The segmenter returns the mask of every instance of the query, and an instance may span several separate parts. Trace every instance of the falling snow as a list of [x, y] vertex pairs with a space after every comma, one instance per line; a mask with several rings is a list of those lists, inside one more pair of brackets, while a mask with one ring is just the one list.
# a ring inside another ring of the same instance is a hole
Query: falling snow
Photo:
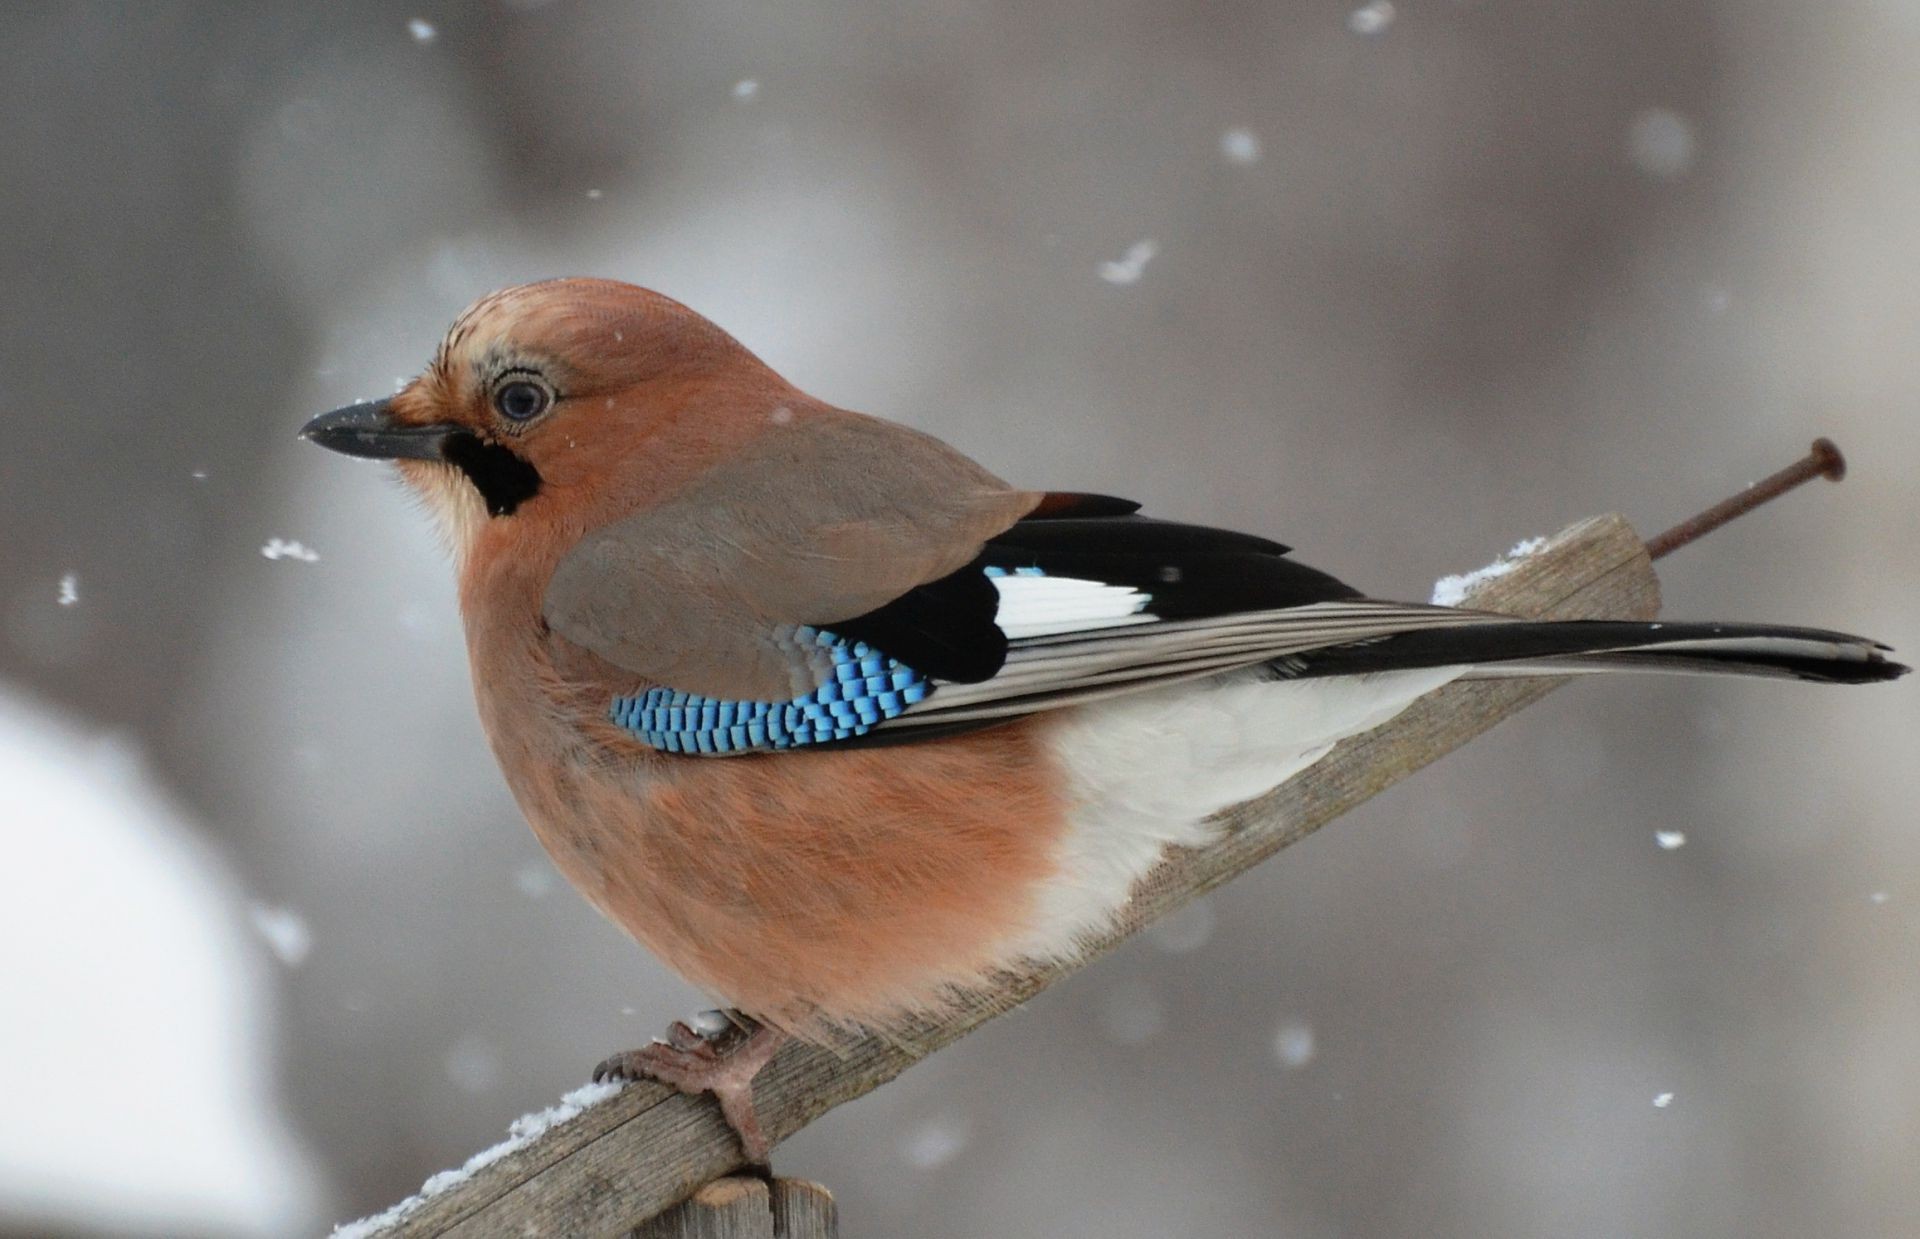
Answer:
[[1868, 899], [1875, 905], [1882, 905], [1888, 902], [1890, 898], [1889, 892], [1882, 890], [1871, 892]]
[[1312, 1061], [1316, 1052], [1315, 1035], [1310, 1025], [1299, 1021], [1290, 1021], [1282, 1024], [1275, 1034], [1273, 1041], [1273, 1050], [1281, 1065], [1290, 1070], [1302, 1068]]
[[1662, 179], [1675, 179], [1687, 174], [1695, 160], [1695, 133], [1691, 122], [1677, 113], [1663, 108], [1651, 108], [1639, 112], [1631, 122], [1628, 138], [1628, 153], [1634, 164], [1644, 173]]
[[79, 599], [77, 573], [69, 572], [62, 575], [58, 584], [57, 603], [63, 607], [69, 607], [78, 603]]
[[760, 85], [757, 80], [749, 78], [738, 81], [733, 85], [731, 92], [734, 99], [741, 102], [748, 102], [754, 100], [759, 93]]
[[555, 876], [552, 867], [545, 862], [533, 861], [516, 868], [513, 878], [515, 887], [524, 896], [534, 899], [544, 898], [555, 886]]
[[490, 1092], [501, 1083], [503, 1068], [500, 1054], [493, 1046], [476, 1036], [468, 1035], [455, 1042], [443, 1059], [443, 1068], [449, 1081], [463, 1092], [474, 1094]]
[[1444, 577], [1435, 583], [1430, 602], [1440, 606], [1459, 606], [1471, 591], [1487, 581], [1506, 575], [1522, 561], [1545, 545], [1545, 538], [1532, 538], [1521, 541], [1493, 563], [1469, 573]]
[[1362, 35], [1375, 35], [1385, 30], [1394, 20], [1397, 15], [1395, 5], [1388, 0], [1370, 0], [1372, 1], [1354, 10], [1349, 14], [1347, 25], [1352, 32]]
[[1676, 830], [1661, 830], [1655, 832], [1655, 839], [1657, 844], [1661, 849], [1670, 851], [1679, 849], [1686, 844], [1686, 836], [1684, 832]]
[[248, 914], [251, 924], [278, 960], [288, 968], [297, 968], [308, 958], [312, 944], [311, 931], [303, 917], [292, 909], [255, 902], [248, 907]]
[[1147, 264], [1157, 253], [1157, 243], [1151, 239], [1143, 239], [1131, 245], [1121, 260], [1101, 262], [1099, 269], [1100, 278], [1112, 284], [1122, 286], [1134, 284], [1142, 277]]
[[969, 1125], [961, 1116], [948, 1114], [937, 1116], [919, 1123], [904, 1136], [900, 1147], [901, 1155], [909, 1165], [922, 1170], [935, 1169], [948, 1163], [964, 1151], [970, 1140]]
[[261, 555], [270, 560], [293, 559], [308, 563], [317, 562], [320, 558], [317, 552], [298, 541], [272, 537], [261, 549]]
[[1652, 1103], [1655, 1108], [1664, 1109], [1669, 1107], [1674, 1099], [1674, 1093], [1670, 1092], [1661, 1092], [1654, 1097]]
[[1233, 164], [1248, 165], [1257, 162], [1262, 156], [1262, 144], [1258, 136], [1250, 129], [1243, 127], [1232, 127], [1223, 132], [1219, 141], [1219, 149], [1225, 159]]
[[408, 21], [407, 28], [411, 36], [416, 42], [424, 44], [433, 42], [437, 37], [437, 30], [435, 26], [421, 18], [415, 18]]
[[596, 188], [589, 188], [585, 193], [586, 198], [590, 200], [600, 200], [603, 196], [603, 190]]

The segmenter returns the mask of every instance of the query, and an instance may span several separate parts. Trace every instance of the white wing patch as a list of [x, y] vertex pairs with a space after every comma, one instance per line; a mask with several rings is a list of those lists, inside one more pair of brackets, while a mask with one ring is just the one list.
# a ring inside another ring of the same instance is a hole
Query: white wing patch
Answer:
[[1033, 570], [986, 570], [1000, 596], [996, 622], [1010, 640], [1152, 622], [1157, 618], [1146, 611], [1151, 596], [1131, 587], [1086, 579], [1043, 575]]

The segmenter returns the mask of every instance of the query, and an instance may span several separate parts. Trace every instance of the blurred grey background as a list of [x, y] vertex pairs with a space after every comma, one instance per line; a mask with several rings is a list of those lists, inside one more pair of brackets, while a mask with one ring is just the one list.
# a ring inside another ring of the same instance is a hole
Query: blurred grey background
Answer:
[[[292, 1131], [314, 1198], [268, 1225], [310, 1230], [389, 1204], [584, 1079], [592, 1062], [704, 1004], [558, 883], [511, 804], [474, 721], [448, 562], [392, 479], [294, 442], [300, 421], [416, 371], [461, 306], [494, 286], [558, 273], [611, 275], [659, 288], [712, 316], [811, 393], [936, 432], [1019, 483], [1133, 495], [1159, 514], [1264, 531], [1376, 594], [1424, 598], [1434, 580], [1592, 512], [1620, 510], [1648, 534], [1797, 456], [1821, 432], [1850, 451], [1852, 478], [1798, 494], [1662, 564], [1670, 615], [1814, 623], [1864, 631], [1919, 653], [1920, 2], [1888, 0], [994, 2], [348, 3], [320, 6], [6, 5], [0, 408], [0, 694], [132, 753], [200, 839], [264, 977], [273, 1082], [259, 1098]], [[1643, 679], [1575, 686], [780, 1150], [778, 1166], [838, 1192], [848, 1239], [903, 1236], [1908, 1235], [1920, 1209], [1919, 692]], [[59, 812], [28, 809], [3, 824], [19, 866], [64, 837]], [[170, 1069], [125, 1008], [125, 1089]], [[138, 917], [75, 888], [102, 933], [142, 936]], [[52, 931], [21, 948], [59, 962], [68, 940]]]

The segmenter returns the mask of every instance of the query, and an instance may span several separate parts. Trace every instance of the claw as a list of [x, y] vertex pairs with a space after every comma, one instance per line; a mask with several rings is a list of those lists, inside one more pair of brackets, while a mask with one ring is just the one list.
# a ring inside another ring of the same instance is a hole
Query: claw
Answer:
[[710, 1032], [678, 1020], [668, 1028], [668, 1037], [643, 1048], [613, 1055], [594, 1068], [594, 1081], [652, 1079], [689, 1094], [712, 1093], [720, 1104], [723, 1115], [740, 1140], [749, 1163], [765, 1166], [771, 1148], [752, 1105], [752, 1080], [786, 1039], [786, 1034], [741, 1016]]

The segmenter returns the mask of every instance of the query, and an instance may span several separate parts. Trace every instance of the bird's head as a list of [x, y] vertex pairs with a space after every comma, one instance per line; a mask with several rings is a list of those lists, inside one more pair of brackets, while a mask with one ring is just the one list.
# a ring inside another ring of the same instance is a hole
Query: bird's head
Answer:
[[565, 507], [576, 521], [586, 509], [627, 506], [721, 450], [740, 430], [719, 418], [699, 416], [703, 409], [742, 407], [739, 400], [715, 400], [716, 389], [764, 397], [773, 408], [790, 389], [739, 343], [694, 311], [658, 293], [615, 281], [571, 277], [495, 291], [472, 305], [452, 325], [427, 369], [391, 397], [352, 405], [312, 419], [301, 437], [347, 455], [395, 461], [405, 478], [434, 507], [461, 553], [488, 520]]

